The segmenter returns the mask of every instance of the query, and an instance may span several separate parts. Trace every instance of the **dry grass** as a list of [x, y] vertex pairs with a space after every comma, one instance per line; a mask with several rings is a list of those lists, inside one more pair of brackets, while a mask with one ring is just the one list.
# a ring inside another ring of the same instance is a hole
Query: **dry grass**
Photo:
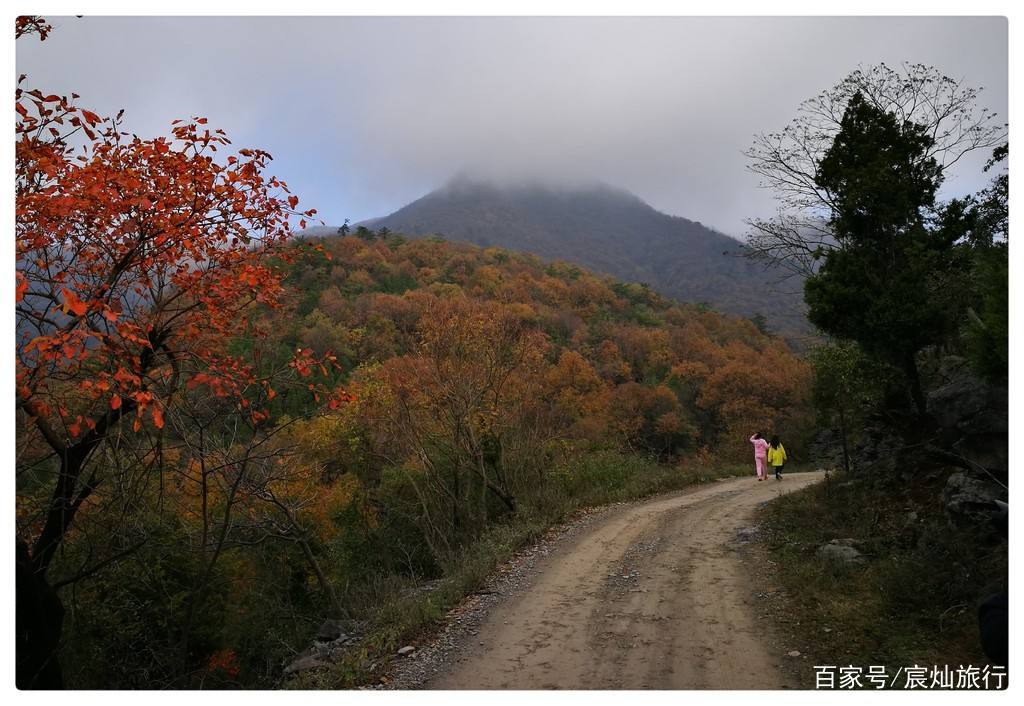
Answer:
[[613, 503], [633, 500], [723, 478], [751, 474], [748, 464], [702, 466], [694, 464], [683, 467], [658, 464], [640, 457], [611, 453], [601, 453], [581, 457], [575, 466], [557, 470], [564, 476], [559, 489], [550, 489], [543, 510], [526, 511], [490, 528], [477, 540], [464, 548], [458, 557], [444, 568], [444, 576], [431, 591], [408, 592], [409, 582], [397, 576], [374, 587], [378, 609], [366, 616], [372, 626], [361, 647], [327, 670], [303, 674], [285, 683], [287, 688], [350, 688], [374, 682], [386, 669], [387, 663], [397, 648], [414, 641], [441, 625], [445, 615], [467, 595], [480, 588], [490, 574], [522, 548], [536, 541], [550, 528], [572, 518], [580, 510]]
[[[953, 530], [947, 523], [938, 499], [946, 475], [939, 473], [906, 488], [836, 478], [782, 498], [763, 509], [765, 555], [771, 562], [773, 576], [784, 592], [773, 612], [783, 631], [819, 664], [902, 667], [914, 665], [989, 664], [979, 645], [976, 606], [988, 595], [1005, 589], [1008, 546], [986, 527], [971, 531]], [[833, 565], [816, 556], [817, 547], [835, 538], [855, 538], [869, 559], [866, 566], [845, 568]], [[811, 669], [801, 677], [813, 680]]]

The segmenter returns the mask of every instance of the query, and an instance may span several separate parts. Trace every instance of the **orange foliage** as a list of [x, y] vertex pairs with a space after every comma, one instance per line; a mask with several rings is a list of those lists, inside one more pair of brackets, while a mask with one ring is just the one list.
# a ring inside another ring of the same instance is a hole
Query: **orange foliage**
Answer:
[[[19, 403], [55, 436], [61, 425], [73, 440], [105, 418], [132, 415], [162, 427], [167, 389], [180, 382], [208, 385], [215, 394], [241, 396], [256, 380], [251, 365], [225, 352], [225, 343], [246, 328], [246, 311], [254, 305], [276, 306], [281, 292], [280, 276], [266, 263], [288, 236], [288, 217], [292, 213], [285, 183], [262, 175], [270, 156], [261, 150], [241, 150], [218, 165], [214, 153], [230, 144], [223, 131], [204, 128], [205, 119], [177, 123], [170, 138], [142, 139], [119, 131], [119, 118], [105, 120], [74, 105], [70, 98], [17, 89], [16, 220], [19, 293], [16, 312], [21, 341], [17, 363]], [[84, 150], [73, 151], [72, 140], [87, 139]]]
[[[144, 139], [121, 130], [122, 116], [103, 117], [76, 104], [77, 95], [61, 96], [22, 88], [23, 75], [15, 94], [17, 407], [39, 435], [29, 438], [53, 451], [61, 466], [51, 497], [39, 512], [46, 520], [33, 526], [32, 562], [43, 575], [77, 512], [86, 507], [99, 482], [98, 468], [84, 472], [96, 448], [111, 438], [148, 464], [162, 447], [161, 432], [186, 391], [200, 389], [207, 398], [221, 399], [253, 431], [267, 420], [277, 381], [299, 385], [326, 406], [335, 406], [346, 397], [312, 382], [335, 364], [333, 355], [317, 357], [303, 347], [281, 365], [260, 365], [258, 345], [249, 356], [231, 352], [231, 342], [261, 334], [252, 320], [254, 312], [279, 308], [284, 291], [279, 266], [298, 252], [286, 246], [293, 216], [302, 227], [315, 210], [296, 211], [298, 201], [284, 182], [265, 174], [271, 155], [258, 149], [231, 150], [225, 131], [208, 127], [205, 117], [171, 123], [170, 135]], [[50, 28], [40, 18], [18, 18], [17, 35], [38, 33], [43, 40]]]
[[[789, 425], [795, 434], [795, 411], [806, 404], [809, 369], [782, 341], [761, 334], [751, 322], [672, 302], [641, 286], [621, 284], [565, 263], [545, 263], [531, 255], [426, 240], [398, 241], [380, 238], [369, 241], [350, 237], [325, 240], [322, 245], [334, 255], [333, 266], [341, 282], [358, 273], [360, 292], [325, 288], [320, 298], [320, 312], [311, 313], [302, 341], [316, 329], [322, 340], [331, 323], [360, 332], [360, 342], [348, 346], [350, 364], [383, 363], [382, 375], [408, 380], [410, 387], [425, 373], [410, 362], [390, 362], [425, 350], [422, 346], [461, 345], [450, 320], [437, 321], [437, 312], [489, 302], [500, 303], [543, 341], [546, 352], [540, 371], [540, 388], [562, 438], [616, 444], [659, 453], [673, 453], [709, 447], [723, 449], [734, 458], [746, 457], [746, 438], [755, 430]], [[397, 271], [405, 273], [412, 288], [396, 294], [386, 292]], [[421, 341], [425, 321], [439, 327], [436, 340]], [[573, 381], [585, 378], [601, 383], [593, 389], [579, 390]], [[470, 322], [462, 336], [485, 335]], [[453, 364], [444, 375], [466, 375], [466, 371]], [[461, 352], [453, 349], [444, 360], [457, 361]]]

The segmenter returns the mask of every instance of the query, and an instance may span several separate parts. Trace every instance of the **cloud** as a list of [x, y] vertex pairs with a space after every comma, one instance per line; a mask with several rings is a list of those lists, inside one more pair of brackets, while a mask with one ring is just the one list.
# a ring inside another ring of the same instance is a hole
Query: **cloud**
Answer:
[[[545, 176], [549, 181], [600, 180], [630, 189], [659, 209], [700, 221], [739, 236], [744, 218], [772, 212], [772, 199], [746, 170], [743, 153], [754, 133], [783, 127], [802, 100], [833, 84], [858, 64], [911, 61], [933, 64], [950, 75], [987, 88], [982, 101], [1005, 117], [1007, 109], [1007, 23], [1003, 18], [271, 18], [119, 18], [56, 18], [56, 32], [44, 43], [23, 39], [18, 42], [17, 69], [46, 92], [80, 92], [83, 105], [109, 113], [125, 107], [130, 130], [149, 135], [164, 132], [171, 119], [201, 114], [229, 132], [236, 144], [265, 147], [275, 155], [274, 171], [331, 223], [385, 214], [439, 185], [458, 171], [479, 171], [491, 176]], [[963, 163], [947, 189], [970, 192], [984, 184], [980, 157]]]

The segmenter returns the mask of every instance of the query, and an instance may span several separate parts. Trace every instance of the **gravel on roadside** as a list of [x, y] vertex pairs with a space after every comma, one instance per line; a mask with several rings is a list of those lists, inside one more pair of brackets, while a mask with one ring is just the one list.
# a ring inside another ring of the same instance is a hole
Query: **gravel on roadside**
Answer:
[[478, 638], [481, 625], [494, 607], [526, 590], [539, 570], [536, 565], [559, 544], [572, 539], [609, 513], [632, 503], [621, 502], [578, 511], [570, 520], [547, 531], [540, 540], [516, 553], [510, 560], [497, 568], [480, 589], [465, 598], [446, 615], [443, 625], [404, 656], [395, 656], [389, 663], [385, 674], [379, 683], [362, 688], [371, 689], [419, 689], [427, 686], [433, 677], [461, 659], [482, 643]]

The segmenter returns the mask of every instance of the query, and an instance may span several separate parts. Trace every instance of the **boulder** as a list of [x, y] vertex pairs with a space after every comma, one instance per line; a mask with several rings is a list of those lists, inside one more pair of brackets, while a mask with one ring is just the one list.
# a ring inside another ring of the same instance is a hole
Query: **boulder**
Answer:
[[299, 658], [287, 665], [284, 670], [284, 674], [287, 675], [318, 668], [326, 667], [330, 664], [318, 658], [315, 656], [307, 655]]
[[848, 540], [838, 539], [830, 542], [818, 548], [817, 553], [819, 557], [834, 564], [841, 566], [855, 566], [860, 565], [866, 562], [864, 555], [857, 549], [853, 545], [856, 540]]
[[976, 525], [986, 523], [1000, 511], [993, 501], [1002, 499], [1003, 489], [993, 482], [974, 477], [962, 472], [950, 474], [942, 493], [942, 499], [947, 516], [954, 525]]
[[896, 473], [900, 471], [904, 461], [905, 442], [897, 436], [887, 427], [876, 424], [866, 427], [858, 444], [852, 449], [851, 460], [852, 466], [870, 477], [886, 479], [895, 477]]
[[347, 638], [344, 631], [344, 625], [341, 621], [328, 619], [322, 623], [317, 632], [315, 639], [318, 642], [333, 642]]
[[946, 383], [930, 391], [927, 396], [928, 410], [940, 429], [949, 431], [956, 430], [964, 434], [985, 433], [1005, 433], [1008, 428], [1007, 420], [1008, 406], [1006, 389], [990, 386], [972, 373], [968, 367], [960, 366], [951, 372]]

